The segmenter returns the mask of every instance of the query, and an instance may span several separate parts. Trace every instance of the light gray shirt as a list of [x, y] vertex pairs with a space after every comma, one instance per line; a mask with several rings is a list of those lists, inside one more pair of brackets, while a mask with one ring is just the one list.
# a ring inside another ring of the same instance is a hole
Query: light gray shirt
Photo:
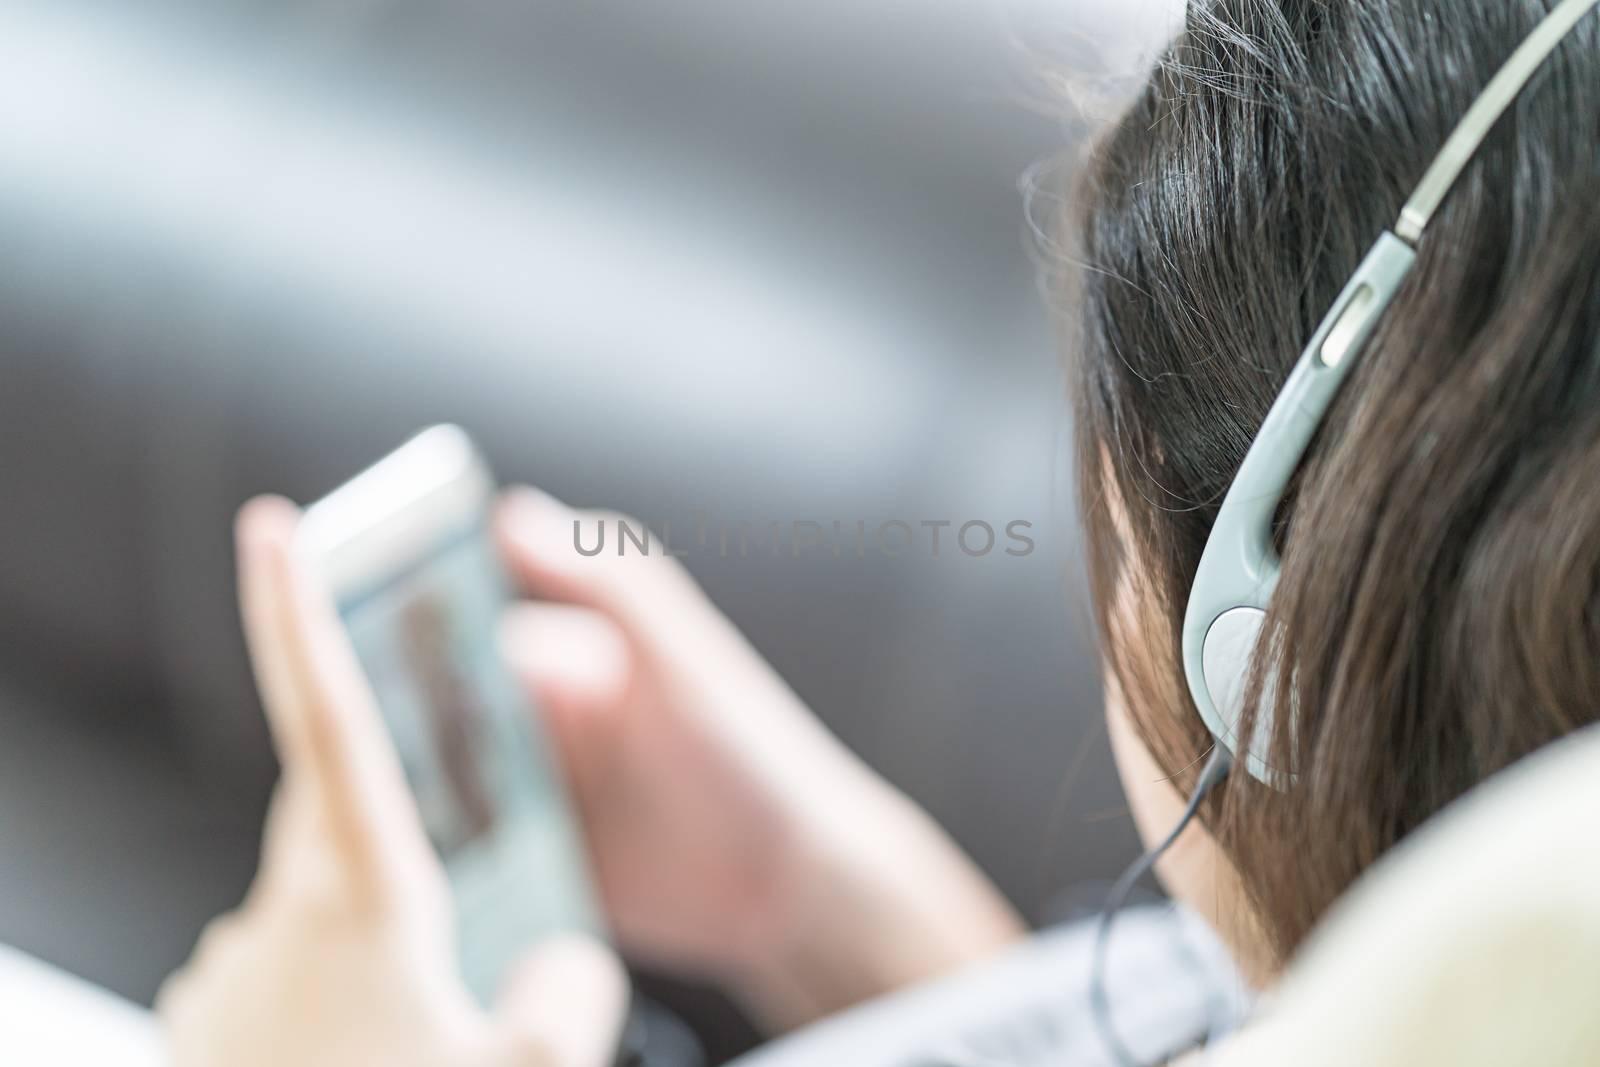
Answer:
[[[811, 1026], [736, 1060], [733, 1067], [1099, 1067], [1116, 1063], [1099, 1032], [1090, 1009], [1089, 990], [1094, 921], [1087, 919], [1046, 930], [985, 964], [871, 1002]], [[1107, 992], [1119, 1038], [1143, 1062], [1159, 1062], [1236, 1027], [1248, 1008], [1249, 994], [1217, 939], [1201, 921], [1171, 904], [1129, 908], [1116, 919], [1108, 956]]]

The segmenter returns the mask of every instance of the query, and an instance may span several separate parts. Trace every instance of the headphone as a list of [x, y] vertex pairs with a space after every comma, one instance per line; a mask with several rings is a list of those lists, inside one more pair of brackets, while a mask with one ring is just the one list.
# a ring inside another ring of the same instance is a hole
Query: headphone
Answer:
[[[1090, 988], [1091, 1009], [1105, 1043], [1119, 1065], [1137, 1064], [1112, 1024], [1104, 974], [1111, 922], [1135, 885], [1184, 830], [1211, 789], [1225, 779], [1236, 759], [1259, 781], [1281, 789], [1292, 781], [1293, 769], [1270, 767], [1267, 757], [1276, 711], [1266, 699], [1258, 706], [1249, 738], [1236, 735], [1253, 660], [1262, 641], [1266, 610], [1280, 576], [1280, 561], [1272, 540], [1272, 524], [1286, 489], [1339, 389], [1414, 266], [1417, 242], [1488, 134], [1547, 59], [1600, 0], [1561, 0], [1510, 56], [1466, 112], [1402, 208], [1397, 223], [1378, 237], [1319, 325], [1270, 408], [1224, 498], [1204, 548], [1191, 589], [1182, 630], [1183, 666], [1190, 694], [1215, 743], [1180, 820], [1169, 834], [1123, 873], [1109, 895], [1096, 931]], [[1263, 693], [1277, 690], [1269, 667]]]
[[[1272, 542], [1272, 524], [1286, 488], [1332, 402], [1378, 322], [1411, 272], [1419, 238], [1487, 135], [1555, 48], [1600, 0], [1562, 0], [1514, 52], [1460, 121], [1404, 206], [1395, 227], [1379, 236], [1313, 335], [1271, 407], [1223, 501], [1202, 554], [1189, 597], [1182, 632], [1183, 663], [1189, 691], [1216, 744], [1242, 759], [1251, 776], [1282, 788], [1293, 770], [1269, 767], [1266, 756], [1275, 716], [1269, 700], [1258, 707], [1250, 738], [1237, 737], [1234, 728], [1242, 716], [1246, 682], [1280, 572], [1280, 562]], [[1263, 692], [1274, 691], [1270, 674]]]

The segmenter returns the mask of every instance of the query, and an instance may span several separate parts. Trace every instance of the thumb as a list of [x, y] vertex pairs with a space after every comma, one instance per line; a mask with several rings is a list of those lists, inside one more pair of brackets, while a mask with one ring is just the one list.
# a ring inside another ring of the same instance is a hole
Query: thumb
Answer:
[[522, 602], [508, 609], [499, 622], [498, 645], [510, 669], [531, 689], [540, 704], [560, 717], [613, 713], [624, 701], [635, 670], [633, 652], [617, 624], [597, 611], [570, 605], [544, 602]]
[[[666, 553], [660, 541], [651, 539], [648, 554], [622, 549], [622, 529], [645, 531], [640, 521], [609, 513], [577, 511], [534, 489], [519, 488], [506, 491], [497, 513], [496, 530], [502, 552], [513, 573], [527, 591], [543, 599], [590, 608], [613, 619], [631, 639], [653, 648], [710, 614], [709, 603], [677, 559]], [[592, 551], [579, 541], [590, 538], [604, 539], [611, 548]]]
[[605, 784], [620, 748], [623, 710], [635, 665], [629, 646], [616, 625], [603, 615], [584, 608], [542, 602], [521, 604], [510, 609], [501, 620], [499, 635], [501, 650], [514, 675], [529, 689], [558, 750], [567, 776], [582, 809], [592, 790]]
[[565, 935], [542, 942], [514, 967], [496, 1006], [496, 1016], [511, 1052], [508, 1062], [516, 1067], [607, 1067], [613, 1060], [628, 1002], [628, 984], [622, 965], [610, 949], [592, 937]]

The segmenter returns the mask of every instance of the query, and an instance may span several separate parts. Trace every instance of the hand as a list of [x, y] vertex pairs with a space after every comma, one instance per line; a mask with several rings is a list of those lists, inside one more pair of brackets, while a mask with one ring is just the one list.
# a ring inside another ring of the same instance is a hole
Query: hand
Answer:
[[157, 1001], [175, 1067], [342, 1067], [364, 1063], [403, 1067], [605, 1067], [613, 1049], [625, 999], [625, 981], [613, 956], [592, 942], [572, 938], [537, 948], [513, 977], [494, 1016], [479, 1009], [457, 976], [448, 885], [424, 831], [369, 689], [326, 597], [312, 587], [295, 563], [290, 543], [299, 514], [285, 501], [265, 499], [247, 505], [238, 522], [241, 599], [252, 658], [283, 771], [269, 814], [260, 869], [241, 909], [210, 924], [190, 962], [165, 984]]
[[[615, 553], [617, 517], [574, 512], [541, 493], [518, 489], [502, 505], [498, 525], [505, 555], [528, 589], [545, 600], [521, 605], [506, 622], [506, 655], [533, 690], [555, 738], [582, 818], [608, 915], [623, 948], [643, 961], [720, 982], [774, 1029], [791, 1026], [889, 989], [963, 965], [1021, 936], [1022, 926], [1006, 902], [926, 815], [874, 774], [827, 731], [658, 544], [650, 556]], [[608, 525], [607, 551], [588, 557], [575, 551], [573, 523], [584, 522], [584, 544], [592, 544], [597, 520]]]

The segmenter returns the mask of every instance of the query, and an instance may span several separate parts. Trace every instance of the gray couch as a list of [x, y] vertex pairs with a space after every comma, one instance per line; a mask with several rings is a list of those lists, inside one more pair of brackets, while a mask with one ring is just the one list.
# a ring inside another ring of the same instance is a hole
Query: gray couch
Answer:
[[[726, 521], [1029, 520], [1037, 547], [1028, 557], [910, 554], [690, 557], [708, 590], [837, 733], [933, 812], [1032, 916], [1042, 917], [1064, 886], [1110, 875], [1133, 850], [1098, 720], [1098, 684], [1078, 560], [1062, 373], [1026, 241], [1018, 175], [1063, 144], [1063, 123], [1025, 106], [1033, 57], [1015, 43], [1029, 19], [993, 5], [743, 5], [724, 0], [550, 4], [105, 2], [0, 3], [0, 872], [0, 937], [137, 998], [148, 998], [209, 915], [233, 903], [248, 877], [272, 766], [234, 620], [229, 517], [243, 498], [269, 489], [308, 500], [428, 421], [457, 420], [477, 435], [504, 477], [656, 519], [699, 507]], [[1099, 63], [1150, 27], [1114, 24], [1096, 8], [1075, 14]]]

